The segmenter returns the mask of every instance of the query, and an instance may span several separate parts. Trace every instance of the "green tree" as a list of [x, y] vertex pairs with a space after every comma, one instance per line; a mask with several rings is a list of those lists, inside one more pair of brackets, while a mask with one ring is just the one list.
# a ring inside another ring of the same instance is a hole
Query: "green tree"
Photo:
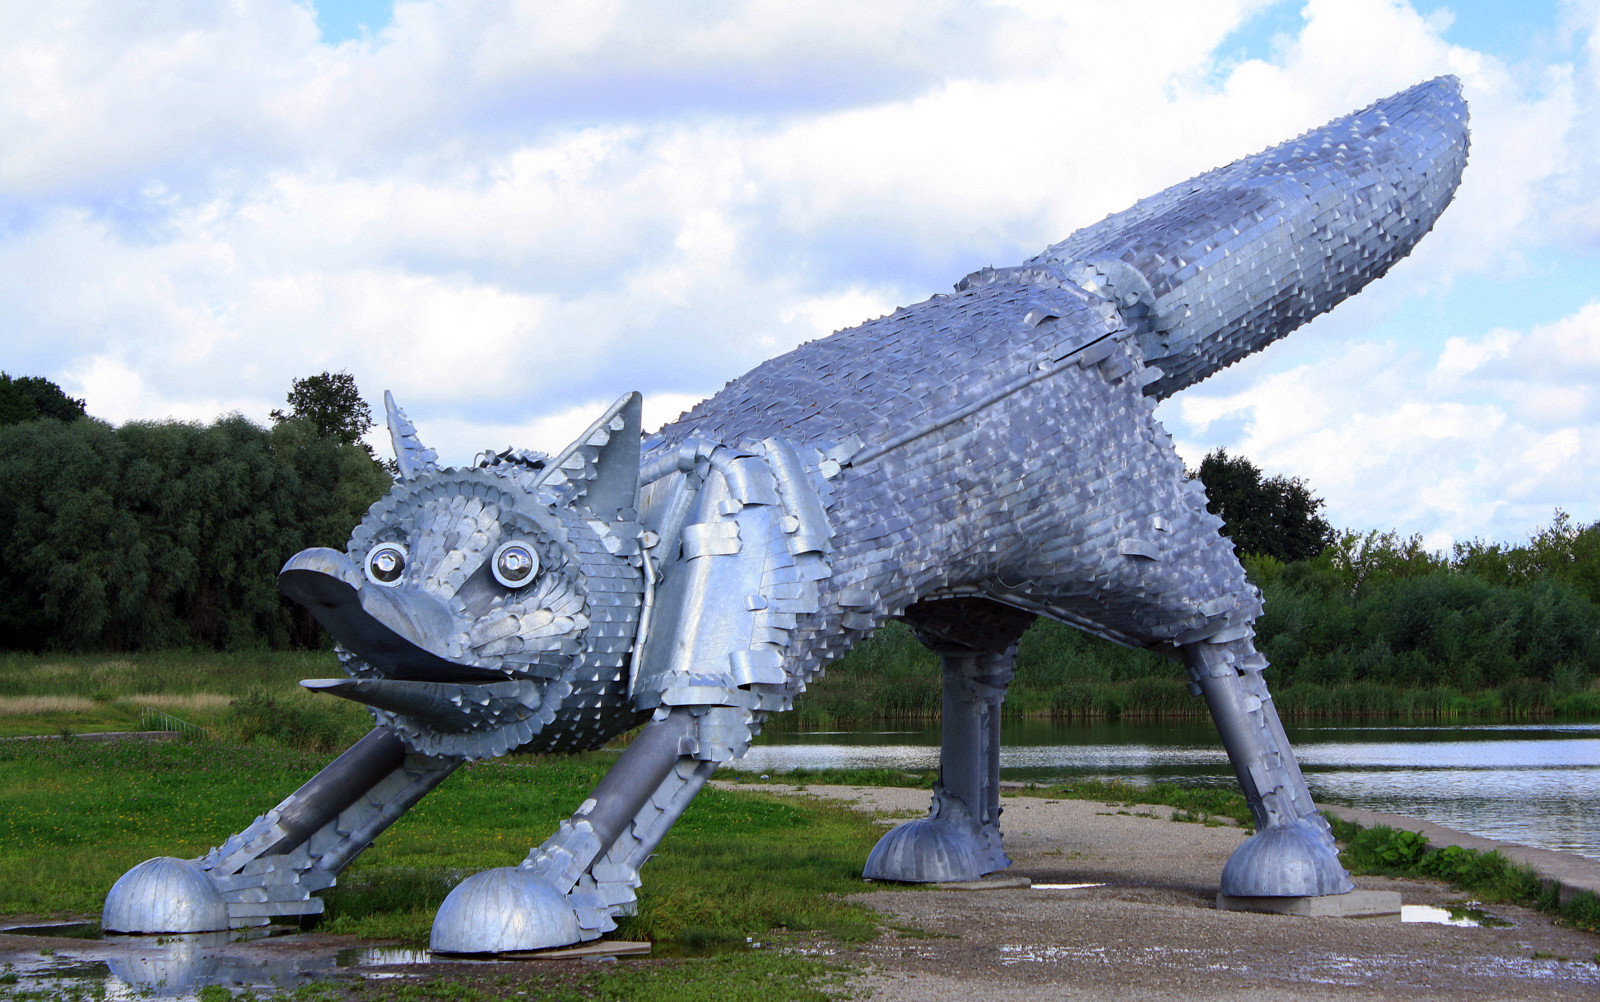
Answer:
[[291, 409], [287, 412], [275, 409], [269, 413], [275, 424], [297, 419], [307, 422], [317, 434], [347, 445], [361, 445], [361, 437], [375, 426], [372, 410], [362, 397], [353, 376], [344, 370], [294, 379], [286, 399]]
[[1576, 587], [1593, 603], [1600, 607], [1600, 523], [1574, 524], [1567, 513], [1557, 509], [1551, 526], [1537, 531], [1525, 545], [1505, 545], [1477, 540], [1456, 544], [1451, 562], [1453, 566], [1497, 584], [1516, 585], [1547, 578], [1561, 580]]
[[85, 400], [68, 396], [57, 384], [43, 377], [33, 376], [13, 377], [0, 371], [0, 426], [46, 418], [64, 421], [71, 421], [85, 416]]
[[1335, 532], [1319, 512], [1325, 502], [1313, 495], [1302, 479], [1280, 476], [1264, 478], [1260, 469], [1244, 456], [1229, 456], [1223, 448], [1209, 453], [1190, 477], [1198, 477], [1205, 486], [1209, 511], [1223, 519], [1222, 533], [1232, 539], [1239, 553], [1265, 555], [1286, 563], [1314, 557], [1335, 540]]
[[268, 431], [234, 414], [207, 425], [172, 422], [134, 422], [115, 428], [94, 419], [71, 422], [35, 421], [0, 427], [0, 647], [17, 649], [114, 650], [201, 646], [228, 648], [319, 644], [315, 622], [276, 593], [276, 574], [286, 557], [308, 546], [342, 546], [360, 514], [386, 490], [391, 480], [363, 450], [316, 433], [306, 421], [287, 421]]

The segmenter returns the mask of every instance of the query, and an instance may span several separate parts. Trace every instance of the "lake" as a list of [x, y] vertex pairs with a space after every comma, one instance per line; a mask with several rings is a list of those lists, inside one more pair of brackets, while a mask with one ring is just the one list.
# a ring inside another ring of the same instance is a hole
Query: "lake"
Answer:
[[[1481, 836], [1600, 859], [1600, 723], [1409, 725], [1343, 723], [1291, 725], [1286, 729], [1316, 799], [1421, 818]], [[1073, 778], [1118, 779], [1138, 784], [1167, 779], [1200, 785], [1236, 783], [1212, 726], [1204, 721], [1138, 722], [1097, 721], [1080, 723], [1018, 720], [1003, 725], [1002, 778], [1043, 783]], [[733, 768], [773, 774], [797, 768], [871, 767], [936, 768], [940, 733], [936, 723], [821, 733], [768, 731]]]

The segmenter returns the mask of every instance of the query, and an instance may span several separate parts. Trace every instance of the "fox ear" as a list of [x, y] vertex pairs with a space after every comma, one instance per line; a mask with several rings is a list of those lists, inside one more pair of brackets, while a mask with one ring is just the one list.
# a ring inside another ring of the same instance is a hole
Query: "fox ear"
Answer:
[[437, 455], [435, 451], [424, 446], [417, 437], [416, 429], [396, 403], [391, 392], [385, 391], [384, 398], [387, 416], [387, 423], [390, 433], [401, 480], [412, 480], [422, 473], [435, 471], [437, 467]]
[[634, 509], [637, 503], [642, 421], [641, 416], [642, 396], [632, 391], [618, 400], [585, 432], [549, 464], [546, 482], [556, 483], [558, 474], [572, 485], [572, 501], [585, 507], [604, 521], [616, 521], [619, 509]]

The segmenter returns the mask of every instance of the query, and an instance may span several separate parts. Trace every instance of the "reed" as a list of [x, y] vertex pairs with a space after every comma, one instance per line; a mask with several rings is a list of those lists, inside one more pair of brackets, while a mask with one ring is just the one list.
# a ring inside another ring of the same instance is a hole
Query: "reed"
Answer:
[[26, 695], [24, 696], [0, 696], [0, 716], [12, 716], [90, 711], [96, 707], [96, 702], [88, 697], [69, 695]]

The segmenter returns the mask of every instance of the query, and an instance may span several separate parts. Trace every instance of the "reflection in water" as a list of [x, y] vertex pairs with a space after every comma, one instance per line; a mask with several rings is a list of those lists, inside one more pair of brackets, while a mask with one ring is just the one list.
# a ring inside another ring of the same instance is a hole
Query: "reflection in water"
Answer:
[[1513, 923], [1488, 914], [1479, 909], [1465, 906], [1438, 907], [1426, 905], [1402, 905], [1401, 921], [1407, 923], [1423, 923], [1447, 925], [1459, 927], [1511, 927]]
[[[1421, 818], [1490, 838], [1600, 858], [1600, 779], [1600, 724], [1526, 724], [1417, 726], [1317, 725], [1287, 728], [1310, 786], [1319, 799]], [[1169, 780], [1205, 785], [1234, 783], [1231, 768], [1209, 723], [1194, 721], [1145, 723], [1012, 721], [1003, 727], [1002, 775], [1005, 780], [1039, 782], [1092, 777], [1140, 783]], [[735, 768], [773, 774], [801, 768], [872, 767], [928, 770], [938, 765], [939, 730], [937, 726], [889, 731], [806, 733], [767, 732]]]

